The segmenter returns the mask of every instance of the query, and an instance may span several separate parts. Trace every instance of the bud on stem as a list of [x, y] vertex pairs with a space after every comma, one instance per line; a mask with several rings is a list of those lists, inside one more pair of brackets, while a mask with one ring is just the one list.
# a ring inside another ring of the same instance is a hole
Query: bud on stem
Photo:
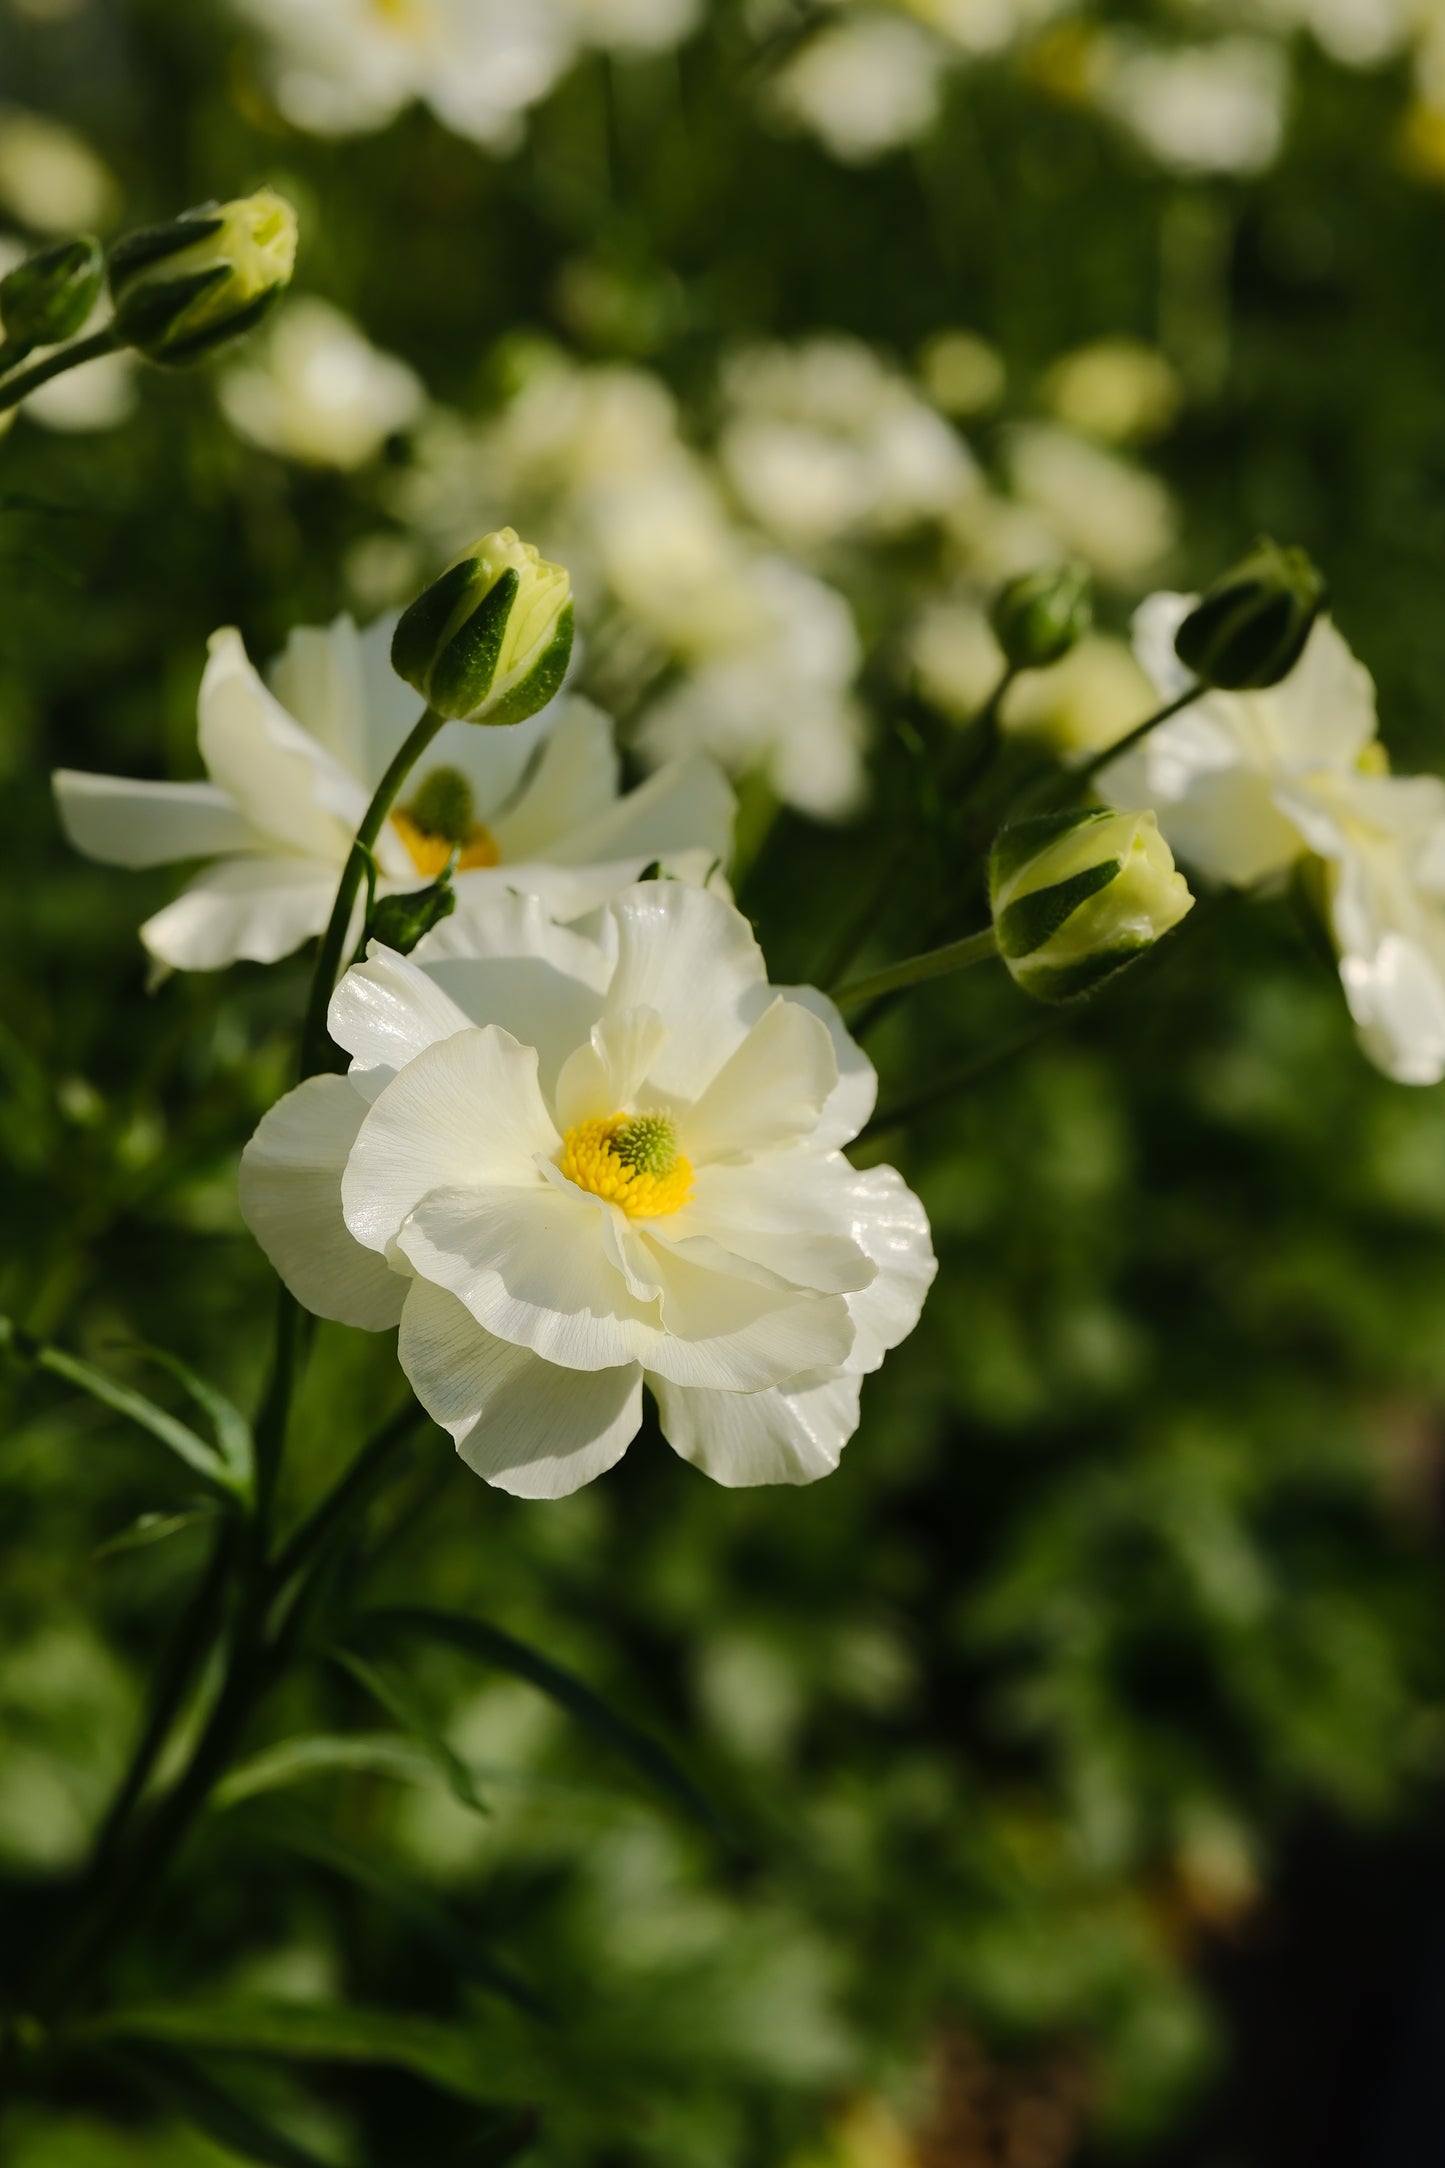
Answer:
[[1071, 563], [1023, 574], [1007, 582], [996, 597], [990, 613], [991, 626], [1012, 672], [1047, 668], [1061, 660], [1090, 631], [1093, 616], [1092, 583], [1087, 567]]
[[19, 264], [0, 281], [0, 318], [6, 349], [15, 360], [34, 347], [58, 344], [80, 333], [100, 291], [105, 263], [99, 242], [86, 235], [51, 245]]
[[1078, 809], [1019, 821], [999, 834], [990, 858], [990, 895], [999, 950], [1016, 982], [1036, 999], [1050, 1003], [1075, 999], [1091, 992], [1140, 955], [1183, 919], [1194, 901], [1151, 812], [1118, 813], [1103, 809]]
[[1280, 683], [1296, 666], [1327, 598], [1325, 581], [1304, 551], [1261, 539], [1247, 556], [1208, 589], [1179, 628], [1174, 645], [1180, 660], [1209, 687], [1231, 691], [1258, 690]]
[[442, 716], [491, 724], [517, 723], [542, 708], [561, 687], [571, 652], [574, 619], [567, 571], [541, 558], [537, 548], [507, 528], [481, 538], [403, 613], [392, 642], [392, 667]]
[[189, 210], [174, 221], [126, 236], [111, 249], [108, 266], [116, 339], [159, 363], [184, 366], [250, 330], [274, 305], [290, 281], [297, 247], [297, 220], [291, 205], [273, 191], [263, 189], [244, 199]]

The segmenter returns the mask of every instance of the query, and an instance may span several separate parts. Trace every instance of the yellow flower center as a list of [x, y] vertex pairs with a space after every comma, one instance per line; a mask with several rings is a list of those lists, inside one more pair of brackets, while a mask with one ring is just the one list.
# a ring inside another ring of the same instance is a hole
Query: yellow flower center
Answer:
[[430, 0], [372, 0], [373, 8], [388, 28], [406, 36], [421, 36], [432, 27], [433, 17]]
[[662, 1113], [619, 1114], [592, 1119], [571, 1127], [564, 1138], [560, 1167], [565, 1176], [580, 1187], [619, 1206], [631, 1218], [657, 1217], [675, 1213], [689, 1201], [693, 1180], [692, 1164], [677, 1150], [676, 1131], [670, 1118]]
[[391, 820], [419, 873], [433, 879], [442, 873], [455, 849], [458, 853], [456, 871], [495, 867], [500, 861], [500, 850], [488, 829], [475, 819], [472, 791], [465, 777], [457, 770], [444, 767], [432, 771], [422, 781], [409, 804], [392, 812]]

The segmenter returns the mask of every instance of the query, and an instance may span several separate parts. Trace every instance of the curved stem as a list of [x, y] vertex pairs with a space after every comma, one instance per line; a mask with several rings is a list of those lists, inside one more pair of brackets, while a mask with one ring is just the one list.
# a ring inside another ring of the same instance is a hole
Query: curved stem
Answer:
[[361, 1447], [347, 1470], [284, 1544], [269, 1570], [270, 1586], [278, 1592], [322, 1548], [332, 1531], [369, 1499], [390, 1471], [392, 1456], [426, 1415], [419, 1402], [410, 1401]]
[[111, 327], [107, 327], [54, 352], [41, 361], [10, 376], [0, 383], [0, 411], [17, 405], [32, 392], [58, 375], [116, 350], [119, 344]]
[[1114, 743], [1102, 749], [1079, 767], [1068, 771], [1067, 780], [1071, 797], [1086, 787], [1099, 772], [1124, 756], [1158, 727], [1202, 696], [1209, 689], [1200, 681], [1196, 681], [1177, 696], [1150, 715]]
[[329, 1003], [341, 965], [354, 904], [364, 876], [371, 851], [406, 776], [447, 721], [428, 707], [410, 732], [381, 779], [359, 827], [339, 884], [331, 916], [318, 953], [302, 1036], [300, 1075], [303, 1080], [324, 1068]]
[[832, 997], [841, 1007], [867, 1002], [989, 960], [997, 954], [997, 938], [991, 925], [977, 933], [913, 956], [854, 981], [836, 992]]

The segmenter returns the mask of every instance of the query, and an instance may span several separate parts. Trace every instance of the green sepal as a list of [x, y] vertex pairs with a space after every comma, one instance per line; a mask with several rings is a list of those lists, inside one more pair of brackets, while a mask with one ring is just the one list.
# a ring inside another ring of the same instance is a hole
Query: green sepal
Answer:
[[392, 669], [425, 698], [429, 697], [430, 674], [438, 649], [449, 630], [460, 605], [466, 600], [475, 576], [475, 559], [463, 559], [443, 573], [402, 613], [395, 630], [390, 651]]
[[1111, 817], [1101, 808], [1072, 808], [1053, 813], [1031, 816], [1004, 828], [995, 840], [990, 854], [989, 873], [991, 893], [996, 897], [1025, 865], [1062, 836], [1078, 828]]
[[520, 586], [520, 574], [508, 567], [450, 634], [444, 637], [430, 670], [428, 696], [433, 710], [455, 720], [470, 717], [483, 705], [494, 681], [508, 623]]
[[112, 245], [107, 259], [108, 275], [113, 298], [119, 302], [122, 287], [131, 278], [155, 264], [221, 231], [225, 221], [218, 206], [202, 206], [184, 218], [141, 229], [123, 237]]
[[574, 609], [570, 601], [559, 617], [554, 635], [547, 648], [527, 676], [505, 696], [473, 719], [487, 726], [511, 724], [525, 720], [545, 707], [562, 687], [570, 660], [574, 634]]
[[105, 263], [99, 242], [89, 236], [81, 236], [50, 245], [19, 264], [0, 283], [0, 316], [9, 345], [26, 348], [63, 343], [82, 330], [101, 288]]
[[285, 289], [277, 286], [219, 322], [213, 323], [188, 335], [184, 334], [166, 342], [164, 350], [147, 357], [165, 365], [178, 366], [193, 362], [245, 336], [262, 322], [280, 301]]
[[1024, 896], [1001, 912], [994, 923], [1000, 952], [1006, 959], [1026, 958], [1047, 944], [1082, 904], [1108, 886], [1119, 876], [1123, 861], [1109, 858], [1049, 887]]
[[456, 896], [448, 877], [444, 874], [437, 882], [422, 890], [389, 896], [376, 903], [368, 920], [363, 945], [374, 939], [402, 956], [410, 955], [426, 934], [452, 914], [456, 907]]
[[1090, 956], [1073, 965], [1026, 967], [1017, 975], [1017, 983], [1034, 999], [1054, 1006], [1086, 998], [1145, 953], [1149, 944], [1132, 944], [1100, 954]]

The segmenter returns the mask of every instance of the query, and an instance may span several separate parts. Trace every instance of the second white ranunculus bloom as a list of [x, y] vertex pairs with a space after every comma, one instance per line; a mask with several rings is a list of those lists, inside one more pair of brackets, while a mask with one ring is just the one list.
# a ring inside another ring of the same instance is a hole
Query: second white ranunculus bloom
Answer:
[[[54, 778], [60, 816], [71, 842], [91, 857], [129, 867], [207, 860], [179, 897], [141, 927], [142, 939], [157, 963], [176, 969], [216, 969], [240, 959], [275, 962], [324, 929], [355, 833], [376, 785], [418, 716], [419, 698], [389, 667], [392, 619], [360, 631], [344, 616], [328, 628], [297, 628], [266, 683], [252, 666], [236, 630], [215, 633], [199, 695], [199, 744], [207, 782], [151, 782], [61, 769]], [[734, 797], [720, 772], [702, 755], [679, 761], [624, 796], [610, 721], [586, 700], [565, 696], [522, 723], [490, 729], [452, 722], [437, 736], [379, 836], [375, 852], [381, 893], [411, 890], [435, 878], [458, 849], [457, 893], [512, 887], [541, 895], [562, 919], [584, 914], [658, 858], [689, 879], [702, 880], [729, 849]]]
[[[1172, 848], [1200, 872], [1230, 886], [1253, 885], [1310, 866], [1338, 955], [1345, 996], [1367, 1054], [1387, 1075], [1404, 1084], [1431, 1084], [1445, 1077], [1445, 784], [1435, 777], [1392, 777], [1378, 737], [1373, 679], [1329, 618], [1318, 620], [1298, 665], [1279, 685], [1253, 692], [1210, 691], [1148, 736], [1137, 750], [1102, 771], [1098, 787], [1117, 805], [1154, 808]], [[1174, 652], [1174, 637], [1196, 598], [1156, 593], [1136, 613], [1135, 650], [1162, 698], [1173, 698], [1188, 687], [1190, 674]]]
[[626, 889], [583, 931], [556, 927], [534, 900], [511, 897], [462, 909], [408, 961], [378, 946], [337, 987], [329, 1029], [352, 1059], [349, 1075], [311, 1078], [268, 1113], [243, 1157], [241, 1199], [248, 1222], [293, 1293], [317, 1314], [376, 1331], [400, 1323], [399, 1358], [419, 1398], [478, 1474], [522, 1496], [563, 1496], [614, 1465], [638, 1430], [645, 1382], [673, 1448], [724, 1485], [811, 1481], [833, 1469], [858, 1420], [860, 1382], [914, 1326], [935, 1268], [923, 1208], [891, 1168], [855, 1171], [841, 1151], [872, 1110], [875, 1074], [824, 997], [771, 985], [747, 920], [717, 895], [660, 880]]

